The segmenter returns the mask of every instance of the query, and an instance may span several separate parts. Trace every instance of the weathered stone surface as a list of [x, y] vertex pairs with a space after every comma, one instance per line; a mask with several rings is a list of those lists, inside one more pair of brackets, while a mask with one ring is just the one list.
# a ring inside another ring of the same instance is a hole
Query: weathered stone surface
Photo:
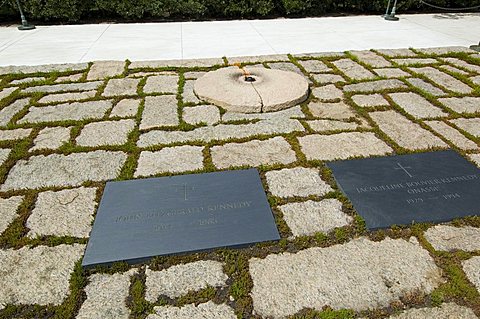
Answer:
[[478, 145], [474, 142], [465, 137], [465, 136], [455, 129], [448, 125], [444, 122], [440, 121], [426, 121], [425, 123], [429, 126], [436, 132], [444, 137], [455, 145], [461, 149], [466, 150], [473, 150], [478, 149]]
[[379, 92], [385, 90], [391, 89], [406, 88], [406, 85], [401, 81], [397, 79], [389, 79], [387, 80], [382, 80], [353, 84], [345, 85], [343, 89], [346, 92]]
[[25, 98], [23, 99], [17, 100], [0, 110], [0, 126], [6, 126], [17, 113], [24, 109], [24, 107], [28, 105], [29, 103], [30, 98]]
[[20, 79], [18, 80], [14, 80], [9, 83], [12, 85], [17, 85], [27, 83], [35, 82], [39, 81], [43, 81], [46, 80], [46, 77], [29, 77], [27, 78]]
[[146, 61], [135, 61], [130, 64], [128, 68], [131, 70], [141, 68], [152, 68], [175, 67], [211, 67], [217, 65], [224, 65], [224, 62], [222, 58], [211, 58], [209, 59], [198, 59], [184, 60], [180, 59], [176, 60], [168, 60]]
[[146, 288], [145, 299], [151, 302], [155, 302], [161, 295], [165, 295], [171, 298], [177, 298], [191, 291], [196, 291], [209, 287], [207, 286], [218, 287], [225, 286], [228, 278], [223, 272], [223, 263], [211, 260], [204, 260], [185, 264], [176, 265], [161, 271], [153, 271], [147, 267], [146, 272]]
[[75, 319], [90, 319], [94, 318], [111, 319], [128, 319], [130, 315], [130, 311], [126, 305], [126, 299], [129, 295], [130, 279], [137, 271], [136, 269], [132, 269], [124, 273], [116, 273], [112, 275], [99, 273], [91, 275], [89, 278], [89, 282], [85, 289], [87, 297], [83, 303]]
[[120, 75], [124, 72], [125, 68], [125, 61], [96, 61], [91, 67], [89, 71], [87, 76], [87, 80], [100, 80], [108, 77], [112, 77]]
[[290, 62], [278, 62], [274, 63], [268, 63], [268, 66], [272, 69], [290, 72], [293, 72], [304, 77], [306, 77], [305, 76], [301, 70], [294, 64]]
[[220, 121], [220, 111], [216, 106], [212, 105], [200, 105], [202, 106], [191, 107], [187, 107], [183, 108], [183, 120], [187, 123], [194, 125], [202, 123], [206, 123], [207, 125], [211, 125], [216, 123]]
[[354, 95], [353, 94], [352, 99], [354, 103], [361, 107], [368, 107], [385, 106], [389, 106], [389, 104], [387, 100], [380, 94], [370, 94], [368, 95]]
[[313, 102], [309, 102], [308, 108], [313, 116], [321, 118], [338, 119], [347, 119], [357, 116], [354, 112], [348, 105], [343, 102], [335, 103]]
[[447, 107], [458, 113], [480, 113], [480, 97], [471, 97], [467, 96], [458, 98], [454, 97], [450, 98], [442, 98], [438, 100]]
[[124, 79], [113, 79], [109, 80], [102, 95], [106, 97], [112, 97], [126, 95], [137, 95], [137, 89], [140, 79], [122, 78]]
[[35, 206], [31, 214], [26, 223], [26, 227], [30, 229], [27, 236], [31, 238], [44, 235], [63, 236], [69, 236], [83, 238], [88, 238], [90, 231], [96, 204], [95, 200], [96, 196], [96, 188], [82, 188], [64, 190], [56, 192], [50, 191], [39, 193]]
[[371, 79], [375, 78], [375, 75], [365, 68], [359, 64], [349, 59], [343, 59], [332, 62], [336, 67], [348, 77], [354, 80], [360, 80]]
[[145, 100], [145, 106], [143, 111], [142, 118], [140, 125], [140, 129], [146, 129], [163, 126], [175, 126], [179, 124], [177, 100], [175, 96], [171, 95], [166, 95], [162, 96], [146, 97]]
[[308, 160], [325, 160], [346, 159], [359, 156], [366, 157], [374, 155], [384, 155], [392, 152], [391, 148], [372, 133], [348, 132], [349, 133], [344, 133], [329, 135], [309, 135], [298, 138], [302, 151], [306, 156]]
[[426, 308], [418, 308], [420, 309], [413, 308], [406, 311], [398, 315], [391, 316], [389, 319], [429, 319], [433, 318], [440, 319], [476, 319], [478, 318], [473, 311], [469, 308], [452, 303], [443, 303], [440, 307]]
[[30, 157], [28, 160], [19, 160], [10, 171], [6, 180], [0, 189], [3, 191], [14, 189], [28, 189], [55, 186], [79, 186], [86, 181], [103, 181], [116, 178], [127, 157], [125, 153], [119, 152], [95, 151], [86, 153], [75, 153], [68, 155], [54, 154], [46, 156], [43, 155]]
[[87, 124], [82, 130], [76, 141], [77, 145], [84, 146], [90, 146], [92, 147], [106, 145], [124, 145], [128, 140], [128, 134], [135, 128], [135, 122], [131, 119], [126, 119], [126, 120], [98, 122]]
[[197, 104], [201, 102], [199, 98], [195, 95], [194, 88], [195, 81], [191, 80], [186, 80], [183, 89], [182, 98], [184, 103]]
[[15, 87], [10, 87], [8, 88], [4, 88], [4, 89], [0, 91], [0, 100], [1, 100], [9, 96], [19, 88]]
[[371, 51], [363, 50], [365, 51], [351, 51], [349, 52], [353, 55], [361, 62], [371, 66], [375, 68], [390, 67], [391, 63], [384, 58]]
[[223, 304], [218, 305], [211, 301], [197, 305], [193, 304], [188, 304], [181, 307], [168, 306], [154, 307], [155, 314], [151, 314], [146, 317], [146, 319], [163, 319], [167, 318], [184, 319], [236, 319], [237, 317], [234, 312], [232, 308], [227, 305]]
[[439, 61], [435, 59], [431, 58], [407, 58], [403, 59], [393, 59], [392, 61], [400, 65], [420, 65], [437, 64], [440, 62]]
[[79, 71], [84, 70], [88, 67], [88, 63], [77, 63], [75, 64], [51, 64], [47, 65], [25, 66], [14, 66], [0, 67], [0, 75], [10, 74], [25, 73], [23, 74], [32, 73], [47, 73], [55, 71], [59, 72], [74, 71]]
[[346, 55], [344, 52], [316, 52], [314, 53], [308, 53], [300, 54], [296, 54], [295, 57], [300, 58], [312, 58], [331, 57], [342, 57]]
[[423, 75], [427, 77], [432, 81], [440, 86], [457, 93], [464, 93], [466, 94], [470, 93], [474, 90], [464, 83], [453, 77], [434, 68], [430, 67], [425, 67], [421, 68], [409, 68], [414, 72]]
[[289, 61], [288, 55], [284, 54], [274, 54], [276, 55], [271, 55], [251, 56], [229, 57], [227, 59], [229, 64], [240, 63], [253, 63], [257, 62], [261, 63], [263, 62], [284, 61]]
[[443, 65], [438, 68], [442, 70], [443, 71], [451, 72], [453, 73], [457, 73], [463, 75], [468, 75], [469, 73], [465, 71], [459, 69], [455, 67], [448, 65]]
[[410, 74], [400, 69], [394, 68], [383, 68], [379, 69], [374, 69], [373, 71], [378, 75], [382, 77], [390, 78], [394, 78], [407, 77], [411, 76]]
[[400, 93], [393, 93], [389, 95], [394, 102], [403, 109], [409, 114], [418, 119], [432, 118], [444, 116], [448, 116], [448, 114], [439, 108], [433, 105], [427, 100], [421, 96], [417, 94], [410, 92], [402, 92]]
[[360, 125], [354, 122], [346, 122], [334, 120], [312, 120], [307, 122], [311, 129], [317, 132], [325, 132], [339, 130], [354, 130], [359, 129]]
[[306, 197], [312, 195], [322, 196], [333, 190], [329, 185], [322, 180], [317, 169], [309, 168], [297, 167], [295, 168], [278, 170], [274, 171], [270, 171], [265, 174], [269, 190], [273, 194], [271, 195], [284, 198], [297, 196], [302, 197]]
[[56, 149], [62, 146], [63, 144], [68, 142], [70, 138], [71, 127], [48, 127], [41, 130], [37, 136], [34, 141], [34, 146], [30, 149], [31, 151], [35, 150], [44, 149]]
[[0, 148], [0, 165], [4, 165], [2, 164], [5, 162], [9, 155], [11, 151], [11, 149], [6, 149]]
[[18, 140], [28, 138], [32, 131], [32, 129], [23, 129], [19, 128], [21, 129], [5, 130], [0, 130], [0, 139], [1, 141], [12, 140]]
[[163, 148], [162, 150], [154, 152], [147, 151], [141, 152], [138, 162], [138, 166], [134, 175], [135, 177], [144, 176], [148, 176], [160, 173], [170, 172], [173, 173], [198, 170], [203, 168], [203, 155], [202, 153], [203, 147], [193, 146], [185, 145], [187, 146], [182, 146], [167, 148]]
[[144, 93], [177, 93], [178, 89], [178, 83], [179, 77], [177, 76], [160, 75], [148, 77], [145, 85], [143, 89]]
[[468, 278], [475, 286], [480, 293], [480, 256], [476, 256], [462, 262], [463, 268], [464, 271]]
[[334, 100], [343, 97], [343, 93], [340, 89], [336, 88], [334, 84], [329, 84], [329, 85], [318, 87], [312, 89], [312, 94], [316, 97], [321, 100]]
[[55, 94], [51, 94], [43, 97], [37, 102], [40, 103], [48, 103], [61, 102], [74, 101], [78, 101], [95, 97], [96, 93], [96, 91], [87, 91], [83, 92], [67, 93]]
[[79, 81], [83, 76], [83, 73], [78, 73], [80, 74], [76, 74], [65, 76], [61, 76], [57, 78], [54, 82], [56, 83], [67, 82], [75, 82]]
[[480, 154], [469, 154], [468, 156], [479, 168], [480, 166]]
[[346, 82], [346, 81], [342, 76], [334, 74], [313, 74], [313, 77], [316, 82], [320, 84], [326, 84], [333, 83]]
[[418, 78], [408, 78], [407, 81], [408, 82], [413, 86], [434, 96], [444, 96], [447, 94], [446, 93], [442, 91], [442, 90], [423, 80]]
[[23, 92], [28, 93], [38, 92], [53, 93], [72, 91], [89, 91], [98, 89], [103, 83], [103, 81], [92, 81], [94, 82], [78, 83], [61, 84], [49, 85], [35, 86], [24, 89]]
[[261, 316], [278, 318], [294, 314], [303, 308], [312, 308], [320, 310], [326, 305], [336, 309], [351, 309], [359, 311], [371, 308], [382, 308], [410, 293], [417, 292], [429, 293], [442, 282], [441, 272], [428, 252], [421, 247], [416, 240], [393, 239], [387, 238], [380, 242], [373, 242], [363, 237], [342, 245], [337, 245], [326, 248], [311, 248], [295, 253], [272, 254], [263, 259], [254, 258], [250, 259], [250, 273], [253, 280], [252, 298], [255, 312]]
[[275, 137], [263, 141], [255, 140], [243, 143], [231, 143], [220, 146], [215, 146], [211, 148], [211, 152], [213, 163], [218, 169], [227, 168], [233, 166], [241, 166], [245, 165], [252, 166], [278, 164], [288, 164], [296, 161], [296, 156], [289, 143], [282, 137]]
[[472, 135], [476, 137], [480, 137], [480, 118], [460, 118], [458, 119], [450, 120], [450, 122], [454, 124], [461, 129]]
[[402, 115], [394, 111], [385, 111], [381, 112], [375, 112], [368, 114], [379, 127], [383, 131], [399, 145], [404, 148], [413, 150], [428, 149], [432, 147], [447, 147], [447, 145], [441, 140], [430, 132], [424, 129], [419, 125], [413, 122], [412, 122]]
[[445, 225], [439, 225], [434, 227], [429, 228], [424, 234], [425, 237], [436, 250], [443, 251], [451, 251], [456, 250], [471, 251], [480, 250], [480, 229], [468, 226], [462, 227], [456, 227]]
[[150, 72], [138, 72], [130, 73], [126, 76], [129, 78], [141, 78], [151, 76], [163, 75], [174, 76], [179, 75], [175, 72], [173, 71], [154, 71]]
[[136, 116], [141, 100], [137, 99], [124, 99], [120, 101], [114, 106], [114, 107], [111, 112], [110, 117], [131, 117]]
[[327, 233], [336, 228], [348, 225], [354, 219], [342, 212], [342, 203], [336, 199], [326, 199], [319, 202], [310, 200], [305, 202], [289, 203], [278, 207], [283, 214], [283, 218], [286, 222], [292, 232], [293, 236], [311, 236], [318, 232]]
[[318, 73], [329, 72], [333, 70], [321, 61], [317, 60], [307, 60], [303, 61], [298, 61], [298, 62], [307, 72], [312, 73]]
[[472, 77], [470, 78], [473, 83], [479, 85], [480, 85], [480, 76], [474, 76], [476, 77]]
[[451, 53], [462, 53], [460, 52], [467, 53], [475, 53], [477, 52], [473, 50], [466, 47], [458, 46], [452, 46], [448, 47], [443, 47], [425, 48], [415, 49], [418, 51], [422, 53], [428, 54], [432, 54], [441, 55]]
[[16, 196], [8, 198], [0, 198], [0, 216], [3, 218], [0, 218], [0, 236], [4, 232], [12, 221], [18, 216], [17, 211], [24, 198], [23, 196]]
[[69, 291], [69, 284], [70, 276], [74, 268], [74, 264], [79, 260], [83, 253], [85, 245], [74, 244], [72, 245], [61, 245], [53, 247], [39, 246], [32, 249], [25, 247], [15, 250], [11, 249], [5, 250], [0, 250], [0, 269], [2, 269], [2, 276], [0, 276], [0, 309], [7, 304], [32, 304], [45, 305], [49, 304], [58, 305], [62, 303]]
[[417, 56], [417, 54], [409, 49], [405, 48], [406, 49], [383, 49], [375, 50], [378, 52], [389, 57], [413, 57]]
[[107, 110], [111, 108], [112, 102], [108, 100], [104, 100], [100, 101], [78, 102], [60, 104], [42, 107], [30, 107], [29, 111], [18, 123], [36, 123], [47, 122], [64, 121], [68, 120], [77, 121], [89, 119], [100, 119], [106, 114]]
[[291, 108], [275, 112], [265, 113], [243, 113], [227, 112], [222, 115], [222, 119], [225, 123], [225, 121], [252, 120], [259, 120], [286, 121], [292, 118], [301, 118], [306, 116], [302, 111], [300, 106], [296, 106]]
[[194, 71], [190, 72], [185, 72], [184, 75], [185, 79], [197, 79], [205, 75], [208, 72], [200, 71]]

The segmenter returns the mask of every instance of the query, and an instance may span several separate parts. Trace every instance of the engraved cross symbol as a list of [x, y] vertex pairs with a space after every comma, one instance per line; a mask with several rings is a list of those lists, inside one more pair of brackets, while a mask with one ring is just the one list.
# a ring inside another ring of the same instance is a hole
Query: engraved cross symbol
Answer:
[[188, 191], [190, 191], [194, 190], [194, 188], [193, 186], [189, 186], [186, 184], [182, 184], [184, 185], [173, 185], [176, 189], [177, 191], [182, 192], [183, 192], [184, 200], [186, 201], [188, 200], [187, 195]]
[[397, 163], [397, 166], [399, 167], [395, 167], [396, 170], [400, 170], [399, 169], [404, 171], [410, 178], [413, 178], [413, 174], [412, 176], [409, 171], [406, 169], [411, 169], [411, 167], [405, 167], [403, 166], [399, 163]]

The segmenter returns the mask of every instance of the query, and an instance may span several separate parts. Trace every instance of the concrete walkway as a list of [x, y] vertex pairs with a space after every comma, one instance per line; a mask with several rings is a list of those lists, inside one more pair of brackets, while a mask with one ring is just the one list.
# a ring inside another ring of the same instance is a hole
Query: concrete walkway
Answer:
[[203, 22], [75, 25], [61, 26], [40, 26], [36, 30], [20, 32], [13, 26], [0, 28], [0, 66], [13, 65], [32, 65], [58, 63], [71, 63], [101, 60], [150, 60], [203, 58], [227, 56], [261, 55], [285, 53], [308, 53], [312, 52], [411, 47], [469, 46], [480, 41], [480, 13], [474, 14], [436, 14], [400, 15], [400, 22], [387, 22], [379, 16], [358, 16], [294, 19], [255, 20]]

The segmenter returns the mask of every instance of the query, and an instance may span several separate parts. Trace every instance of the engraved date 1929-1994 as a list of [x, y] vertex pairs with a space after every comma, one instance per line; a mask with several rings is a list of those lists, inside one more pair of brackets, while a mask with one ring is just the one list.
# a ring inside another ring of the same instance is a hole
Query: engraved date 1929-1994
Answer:
[[412, 198], [406, 199], [407, 204], [413, 204], [424, 203], [429, 201], [442, 200], [452, 200], [461, 198], [460, 194], [456, 193], [451, 193], [447, 194], [439, 195], [437, 196]]

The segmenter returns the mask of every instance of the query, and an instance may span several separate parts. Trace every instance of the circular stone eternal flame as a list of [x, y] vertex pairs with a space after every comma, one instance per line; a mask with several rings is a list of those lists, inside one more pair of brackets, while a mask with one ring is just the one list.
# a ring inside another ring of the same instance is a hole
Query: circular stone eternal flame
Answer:
[[203, 100], [221, 107], [231, 112], [248, 113], [273, 112], [285, 109], [301, 103], [307, 99], [309, 90], [308, 83], [304, 77], [293, 72], [261, 68], [245, 68], [248, 73], [248, 79], [245, 75], [242, 70], [237, 67], [229, 67], [209, 72], [195, 82], [194, 87], [194, 92], [199, 98]]

